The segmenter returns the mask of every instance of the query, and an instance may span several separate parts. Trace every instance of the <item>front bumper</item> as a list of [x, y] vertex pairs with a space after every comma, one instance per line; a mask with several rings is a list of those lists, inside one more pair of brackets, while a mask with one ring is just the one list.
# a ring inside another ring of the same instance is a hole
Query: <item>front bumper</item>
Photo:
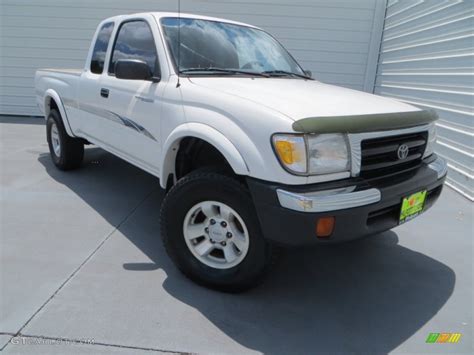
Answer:
[[[424, 211], [430, 208], [440, 195], [447, 171], [446, 163], [440, 158], [434, 155], [424, 160], [418, 169], [400, 173], [389, 177], [369, 180], [357, 178], [311, 185], [295, 186], [280, 185], [249, 178], [248, 183], [255, 205], [265, 239], [281, 244], [294, 246], [347, 241], [388, 230], [398, 225], [402, 199], [418, 191], [427, 190], [427, 194]], [[321, 239], [316, 236], [316, 226], [318, 219], [324, 217], [335, 217], [335, 225], [332, 235], [328, 238]]]

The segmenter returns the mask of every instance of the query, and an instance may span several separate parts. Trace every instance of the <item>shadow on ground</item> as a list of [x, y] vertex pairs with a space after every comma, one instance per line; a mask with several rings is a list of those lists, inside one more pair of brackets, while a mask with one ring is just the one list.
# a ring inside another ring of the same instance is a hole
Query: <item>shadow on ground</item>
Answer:
[[[149, 207], [153, 212], [140, 213], [135, 217], [145, 233], [137, 232], [137, 228], [120, 228], [121, 232], [150, 259], [151, 263], [131, 263], [124, 259], [123, 268], [136, 273], [162, 268], [167, 274], [163, 287], [171, 296], [198, 310], [225, 334], [245, 347], [266, 353], [354, 352], [358, 353], [389, 352], [406, 340], [437, 313], [453, 292], [456, 276], [449, 267], [427, 256], [398, 245], [398, 237], [393, 231], [348, 244], [310, 249], [296, 249], [285, 251], [271, 274], [262, 286], [241, 295], [222, 294], [199, 287], [187, 280], [177, 271], [164, 252], [159, 235], [158, 211], [164, 193], [158, 192], [150, 196]], [[60, 183], [66, 185], [106, 219], [110, 218], [112, 206], [97, 202], [97, 194], [131, 194], [135, 184], [148, 184], [151, 192], [158, 187], [158, 181], [148, 174], [97, 148], [87, 149], [84, 167], [78, 171], [66, 173], [55, 170], [48, 155], [41, 155], [39, 159], [51, 177]]]

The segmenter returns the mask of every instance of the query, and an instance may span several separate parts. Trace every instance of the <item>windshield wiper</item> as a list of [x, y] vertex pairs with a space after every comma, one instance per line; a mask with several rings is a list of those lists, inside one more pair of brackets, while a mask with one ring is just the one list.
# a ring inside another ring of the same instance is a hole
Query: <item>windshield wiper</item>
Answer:
[[293, 76], [311, 80], [313, 80], [311, 77], [304, 75], [286, 71], [282, 70], [272, 70], [268, 71], [265, 71], [261, 73], [264, 74], [272, 76]]
[[266, 77], [270, 77], [270, 75], [265, 73], [244, 71], [233, 69], [229, 69], [219, 68], [209, 67], [207, 68], [190, 68], [184, 69], [179, 71], [180, 74], [192, 73], [196, 73], [196, 74], [200, 72], [205, 73], [224, 73], [233, 75], [238, 74]]

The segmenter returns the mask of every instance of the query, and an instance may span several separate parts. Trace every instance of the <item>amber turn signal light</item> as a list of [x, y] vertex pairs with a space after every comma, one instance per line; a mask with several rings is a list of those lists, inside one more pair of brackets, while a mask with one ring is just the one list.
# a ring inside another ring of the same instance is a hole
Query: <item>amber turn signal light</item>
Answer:
[[318, 238], [327, 238], [331, 236], [333, 232], [335, 223], [335, 218], [333, 217], [323, 217], [318, 219], [316, 227], [316, 234]]

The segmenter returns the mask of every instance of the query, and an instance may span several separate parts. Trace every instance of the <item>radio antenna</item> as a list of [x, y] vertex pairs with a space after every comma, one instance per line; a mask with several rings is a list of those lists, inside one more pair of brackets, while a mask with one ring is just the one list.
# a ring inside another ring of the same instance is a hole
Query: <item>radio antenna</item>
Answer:
[[177, 74], [178, 76], [176, 88], [179, 88], [180, 86], [180, 71], [181, 47], [181, 0], [178, 0], [178, 55], [177, 53], [178, 59], [177, 69], [178, 73]]

